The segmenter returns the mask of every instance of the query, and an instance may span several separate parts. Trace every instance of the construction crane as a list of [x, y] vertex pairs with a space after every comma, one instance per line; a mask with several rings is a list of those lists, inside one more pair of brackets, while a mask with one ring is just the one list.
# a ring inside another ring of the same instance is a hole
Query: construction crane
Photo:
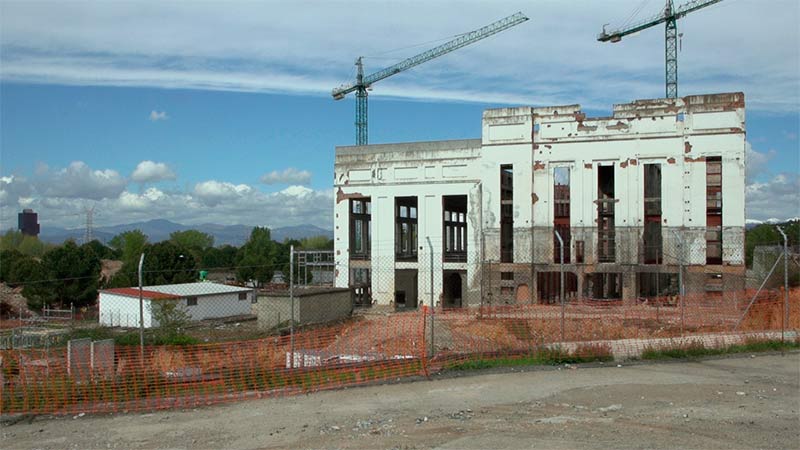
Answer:
[[678, 37], [676, 21], [690, 13], [717, 3], [723, 0], [696, 0], [688, 2], [674, 9], [673, 0], [666, 0], [666, 5], [663, 12], [651, 18], [634, 25], [621, 29], [609, 32], [604, 29], [598, 37], [598, 41], [617, 43], [625, 36], [635, 33], [665, 22], [665, 61], [666, 83], [666, 98], [677, 98], [678, 85], [677, 65]]
[[368, 145], [367, 94], [367, 90], [374, 83], [428, 61], [498, 33], [528, 20], [526, 16], [519, 12], [476, 30], [463, 34], [448, 42], [369, 75], [363, 75], [363, 57], [357, 58], [355, 64], [357, 68], [357, 75], [355, 83], [333, 89], [332, 94], [334, 100], [341, 100], [349, 93], [356, 92], [356, 145]]

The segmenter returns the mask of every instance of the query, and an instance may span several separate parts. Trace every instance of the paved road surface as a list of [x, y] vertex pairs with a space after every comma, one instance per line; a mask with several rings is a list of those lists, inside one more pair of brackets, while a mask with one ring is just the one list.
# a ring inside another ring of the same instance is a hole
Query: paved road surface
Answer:
[[783, 355], [747, 356], [690, 362], [568, 368], [473, 374], [467, 376], [324, 392], [303, 396], [252, 401], [185, 411], [55, 418], [41, 418], [2, 427], [2, 448], [394, 448], [405, 449], [424, 448], [666, 448], [728, 449], [745, 448], [800, 448], [800, 352]]

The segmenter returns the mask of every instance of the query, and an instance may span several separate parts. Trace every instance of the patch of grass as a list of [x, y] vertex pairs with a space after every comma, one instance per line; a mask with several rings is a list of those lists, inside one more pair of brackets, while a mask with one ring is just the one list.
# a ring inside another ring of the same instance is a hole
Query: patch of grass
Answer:
[[475, 370], [499, 367], [507, 367], [541, 365], [552, 365], [584, 363], [602, 361], [612, 361], [613, 357], [609, 348], [602, 346], [579, 346], [574, 352], [569, 352], [557, 346], [550, 348], [543, 348], [531, 354], [515, 356], [483, 357], [454, 363], [445, 366], [445, 370]]
[[749, 340], [742, 344], [735, 344], [723, 347], [707, 347], [701, 342], [693, 342], [683, 347], [671, 348], [658, 348], [648, 347], [643, 350], [641, 359], [646, 360], [669, 359], [688, 359], [699, 358], [705, 356], [709, 356], [753, 352], [778, 351], [800, 349], [800, 341], [760, 340]]

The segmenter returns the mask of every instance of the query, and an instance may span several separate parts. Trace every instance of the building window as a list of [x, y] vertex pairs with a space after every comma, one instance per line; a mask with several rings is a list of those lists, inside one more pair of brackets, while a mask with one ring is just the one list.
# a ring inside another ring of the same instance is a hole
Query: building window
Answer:
[[238, 298], [240, 301], [247, 300], [247, 292], [242, 292], [238, 293]]
[[466, 262], [467, 258], [467, 195], [460, 195], [458, 196], [443, 196], [443, 209], [444, 213], [443, 222], [444, 254], [444, 261], [453, 262]]
[[615, 226], [614, 222], [615, 218], [614, 169], [613, 165], [597, 166], [598, 182], [597, 217], [598, 229], [598, 246], [597, 253], [599, 262], [615, 262]]
[[397, 197], [395, 200], [395, 211], [396, 237], [395, 241], [396, 253], [396, 259], [408, 261], [417, 261], [417, 255], [418, 214], [417, 203], [417, 197]]
[[557, 167], [553, 169], [554, 181], [554, 201], [553, 205], [554, 211], [554, 228], [558, 233], [564, 243], [563, 254], [565, 260], [561, 261], [561, 245], [557, 237], [554, 235], [554, 248], [553, 261], [556, 263], [569, 263], [571, 258], [570, 252], [571, 244], [570, 221], [570, 171], [568, 167]]
[[513, 246], [513, 165], [500, 165], [501, 212], [500, 219], [500, 240], [501, 262], [513, 262], [513, 255], [514, 251]]
[[371, 237], [371, 203], [370, 198], [350, 199], [350, 259], [370, 259]]
[[661, 264], [663, 260], [662, 238], [661, 173], [661, 164], [644, 164], [644, 229], [643, 242], [644, 264]]
[[722, 197], [722, 168], [721, 157], [707, 157], [706, 163], [706, 264], [722, 264], [722, 210], [723, 206]]
[[191, 296], [193, 297], [187, 297], [187, 306], [196, 306], [198, 302], [198, 300], [196, 296]]

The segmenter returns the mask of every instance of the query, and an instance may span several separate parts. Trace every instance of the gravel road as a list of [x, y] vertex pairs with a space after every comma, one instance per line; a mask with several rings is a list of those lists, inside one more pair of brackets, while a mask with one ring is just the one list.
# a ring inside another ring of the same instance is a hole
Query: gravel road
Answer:
[[800, 444], [800, 352], [785, 354], [734, 357], [688, 362], [648, 363], [599, 366], [568, 366], [497, 372], [472, 372], [465, 376], [314, 393], [309, 395], [253, 401], [182, 411], [91, 416], [38, 417], [2, 427], [2, 448], [83, 448], [392, 448], [403, 449], [430, 448], [668, 448], [726, 449], [749, 448], [798, 448]]

